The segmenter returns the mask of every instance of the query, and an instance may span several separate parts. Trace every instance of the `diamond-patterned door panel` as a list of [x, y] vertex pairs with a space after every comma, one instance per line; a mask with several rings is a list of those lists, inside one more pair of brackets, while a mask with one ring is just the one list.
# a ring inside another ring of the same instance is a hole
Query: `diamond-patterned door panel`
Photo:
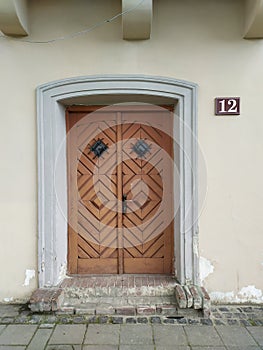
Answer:
[[169, 208], [164, 209], [164, 198], [167, 197], [164, 186], [164, 179], [172, 189], [172, 167], [171, 162], [167, 161], [167, 153], [172, 157], [172, 143], [170, 137], [161, 130], [169, 123], [168, 129], [172, 129], [172, 119], [169, 112], [159, 114], [154, 111], [137, 109], [135, 114], [126, 106], [109, 112], [104, 109], [92, 113], [92, 109], [85, 107], [71, 107], [67, 113], [67, 127], [69, 207], [69, 272], [75, 274], [124, 273], [171, 273], [173, 257], [173, 239], [172, 224], [167, 223], [166, 217], [168, 211], [172, 209], [172, 203], [168, 204]]
[[128, 139], [124, 139], [124, 148], [123, 150], [125, 157], [123, 161], [123, 191], [127, 196], [127, 209], [123, 219], [124, 261], [124, 271], [128, 273], [158, 273], [171, 272], [166, 267], [169, 263], [166, 256], [168, 255], [171, 260], [171, 254], [168, 254], [167, 239], [165, 238], [171, 234], [170, 227], [165, 227], [164, 212], [161, 206], [164, 194], [163, 187], [163, 179], [166, 178], [166, 172], [172, 171], [167, 166], [166, 154], [163, 150], [163, 143], [169, 141], [161, 131], [151, 126], [151, 120], [147, 120], [146, 124], [137, 124], [130, 127], [128, 121], [130, 117], [124, 114], [123, 117], [127, 123], [124, 128], [123, 137], [127, 135], [127, 130], [133, 130], [133, 133], [129, 132]]

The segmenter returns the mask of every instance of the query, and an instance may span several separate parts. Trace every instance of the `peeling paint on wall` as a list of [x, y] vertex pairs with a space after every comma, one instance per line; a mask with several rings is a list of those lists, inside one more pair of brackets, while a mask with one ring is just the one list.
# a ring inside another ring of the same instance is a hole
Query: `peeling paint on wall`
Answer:
[[194, 253], [198, 258], [199, 254], [199, 249], [198, 251], [199, 245], [199, 237], [196, 235], [194, 235], [193, 238], [193, 249]]
[[58, 280], [61, 281], [65, 278], [66, 278], [67, 268], [67, 263], [63, 263], [65, 264], [61, 264], [59, 272], [59, 276]]
[[212, 302], [217, 303], [231, 303], [231, 301], [234, 302], [234, 292], [210, 292], [209, 294]]
[[238, 295], [241, 299], [244, 298], [249, 301], [258, 300], [262, 302], [263, 300], [263, 294], [261, 290], [256, 288], [254, 285], [250, 285], [246, 287], [244, 287], [242, 288], [238, 294]]
[[25, 280], [23, 286], [29, 286], [30, 280], [34, 278], [35, 278], [35, 270], [33, 270], [27, 269], [25, 272]]
[[207, 259], [203, 257], [200, 257], [199, 262], [200, 274], [200, 278], [202, 285], [203, 283], [203, 282], [208, 276], [209, 275], [214, 272], [214, 267], [211, 262]]
[[263, 294], [262, 290], [258, 289], [253, 285], [249, 285], [249, 286], [244, 287], [239, 291], [235, 294], [233, 291], [229, 292], [210, 292], [209, 294], [212, 302], [217, 303], [254, 303], [259, 304], [263, 302]]
[[12, 297], [7, 297], [3, 299], [5, 301], [3, 302], [10, 303], [15, 299]]

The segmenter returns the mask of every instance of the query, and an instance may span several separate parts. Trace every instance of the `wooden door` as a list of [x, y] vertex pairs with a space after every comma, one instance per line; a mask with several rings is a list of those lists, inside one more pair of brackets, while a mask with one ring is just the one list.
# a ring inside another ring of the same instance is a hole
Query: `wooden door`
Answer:
[[173, 262], [173, 184], [172, 139], [165, 131], [172, 130], [172, 114], [169, 109], [158, 109], [148, 106], [126, 106], [105, 108], [76, 106], [68, 108], [66, 118], [67, 124], [68, 192], [68, 251], [69, 273], [74, 274], [143, 273], [171, 273]]

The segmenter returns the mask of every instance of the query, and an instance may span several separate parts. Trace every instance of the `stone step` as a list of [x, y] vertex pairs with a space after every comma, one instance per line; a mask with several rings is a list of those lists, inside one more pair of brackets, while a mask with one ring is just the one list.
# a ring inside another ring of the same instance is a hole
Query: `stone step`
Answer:
[[208, 293], [203, 287], [192, 285], [179, 285], [174, 278], [170, 276], [146, 275], [125, 275], [101, 276], [79, 277], [81, 276], [67, 278], [56, 288], [50, 288], [39, 289], [32, 294], [29, 307], [35, 312], [67, 310], [72, 313], [81, 312], [81, 309], [86, 310], [93, 310], [91, 314], [106, 315], [120, 315], [120, 312], [126, 312], [139, 315], [144, 314], [159, 314], [162, 306], [169, 309], [172, 304], [173, 314], [177, 309], [177, 315], [193, 313], [197, 314], [202, 311], [204, 317], [209, 317], [210, 313], [210, 299]]
[[174, 278], [170, 276], [152, 275], [109, 275], [107, 276], [99, 276], [71, 277], [64, 280], [60, 286], [64, 292], [64, 302], [61, 311], [73, 309], [71, 311], [76, 314], [88, 313], [102, 315], [122, 315], [151, 315], [160, 314], [162, 309], [160, 305], [166, 305], [167, 313], [171, 312], [177, 315], [177, 310], [175, 296], [175, 286], [178, 284]]
[[74, 306], [77, 305], [81, 305], [89, 303], [98, 304], [105, 303], [110, 304], [114, 306], [133, 306], [140, 305], [175, 304], [176, 301], [174, 296], [157, 296], [159, 297], [140, 296], [136, 297], [132, 296], [127, 297], [103, 297], [75, 298], [71, 298], [65, 297], [64, 300], [63, 305], [70, 305]]
[[107, 303], [101, 302], [99, 303], [90, 303], [71, 305], [66, 305], [62, 306], [60, 312], [63, 313], [81, 314], [90, 315], [124, 315], [128, 316], [128, 315], [132, 316], [139, 315], [155, 315], [159, 314], [173, 316], [178, 316], [178, 310], [176, 304], [169, 304], [165, 305], [161, 304], [129, 305], [114, 305]]
[[131, 275], [116, 275], [112, 276], [100, 276], [78, 277], [73, 277], [67, 278], [62, 282], [60, 286], [64, 291], [66, 299], [80, 299], [82, 304], [85, 300], [88, 301], [102, 297], [117, 298], [144, 297], [173, 297], [175, 292], [175, 286], [178, 284], [174, 278], [170, 276], [162, 276], [150, 275], [146, 276], [142, 275], [137, 276]]
[[179, 309], [176, 304], [151, 304], [129, 305], [113, 305], [108, 303], [104, 303], [104, 299], [99, 303], [90, 303], [88, 302], [84, 304], [66, 305], [62, 306], [60, 310], [57, 313], [58, 315], [69, 314], [75, 315], [110, 316], [165, 316], [165, 317], [177, 319], [185, 317], [201, 317], [202, 315], [201, 310], [189, 309]]
[[63, 289], [59, 288], [42, 288], [35, 290], [32, 294], [29, 303], [29, 308], [30, 308], [32, 312], [45, 312], [56, 311], [60, 309], [61, 308], [64, 301], [64, 293]]

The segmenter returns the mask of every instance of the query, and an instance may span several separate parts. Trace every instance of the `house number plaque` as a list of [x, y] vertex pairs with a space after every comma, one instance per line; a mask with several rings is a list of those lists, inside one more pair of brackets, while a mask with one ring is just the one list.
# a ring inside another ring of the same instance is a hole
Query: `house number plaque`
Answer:
[[215, 98], [215, 114], [218, 115], [240, 115], [240, 98], [238, 97], [224, 97], [222, 98]]

